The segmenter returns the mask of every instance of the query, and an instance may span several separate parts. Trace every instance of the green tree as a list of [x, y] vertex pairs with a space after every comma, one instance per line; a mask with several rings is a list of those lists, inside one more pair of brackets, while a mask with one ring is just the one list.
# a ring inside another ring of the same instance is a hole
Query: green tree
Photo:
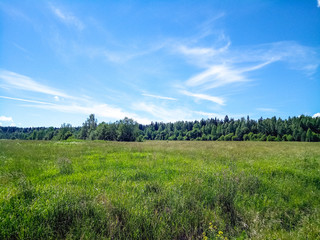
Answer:
[[305, 141], [310, 142], [314, 139], [313, 138], [312, 132], [310, 128], [309, 127], [306, 134], [306, 138]]
[[97, 119], [95, 119], [95, 115], [94, 114], [90, 114], [89, 118], [84, 122], [82, 127], [80, 131], [80, 138], [83, 139], [88, 139], [88, 138], [93, 136], [95, 134], [91, 133], [96, 130], [97, 126]]
[[66, 140], [70, 137], [72, 136], [72, 125], [70, 124], [63, 123], [60, 128], [57, 135], [56, 134], [55, 140]]
[[126, 117], [118, 122], [118, 140], [121, 141], [135, 141], [137, 136], [138, 124], [132, 119], [130, 119]]

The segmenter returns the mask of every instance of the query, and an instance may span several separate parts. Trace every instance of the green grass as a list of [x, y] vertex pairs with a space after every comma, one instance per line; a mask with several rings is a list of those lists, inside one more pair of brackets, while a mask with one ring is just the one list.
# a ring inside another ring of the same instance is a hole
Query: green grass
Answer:
[[68, 142], [22, 141], [1, 140], [0, 145], [0, 239], [225, 239], [320, 239], [320, 143], [271, 142], [163, 142], [152, 141], [136, 143], [88, 141]]

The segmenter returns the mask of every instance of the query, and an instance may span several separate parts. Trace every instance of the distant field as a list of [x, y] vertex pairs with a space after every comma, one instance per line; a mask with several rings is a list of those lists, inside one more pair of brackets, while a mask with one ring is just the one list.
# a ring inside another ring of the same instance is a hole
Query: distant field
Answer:
[[151, 141], [136, 143], [86, 141], [80, 142], [18, 141], [0, 140], [0, 239], [241, 239], [320, 239], [320, 143], [282, 142], [179, 142]]

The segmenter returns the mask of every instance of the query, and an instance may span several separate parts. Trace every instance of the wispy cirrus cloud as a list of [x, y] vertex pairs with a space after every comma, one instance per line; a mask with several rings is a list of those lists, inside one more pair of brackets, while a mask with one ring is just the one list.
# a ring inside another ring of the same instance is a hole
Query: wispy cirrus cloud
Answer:
[[315, 73], [320, 63], [319, 57], [316, 50], [312, 48], [304, 46], [292, 41], [278, 42], [245, 47], [231, 48], [231, 42], [228, 38], [224, 38], [224, 44], [218, 43], [224, 47], [208, 47], [200, 46], [196, 43], [191, 46], [183, 45], [178, 48], [178, 53], [186, 57], [186, 61], [202, 70], [184, 81], [186, 88], [191, 91], [207, 91], [211, 89], [225, 86], [236, 87], [235, 83], [242, 84], [252, 81], [257, 80], [257, 76], [253, 80], [251, 73], [259, 70], [277, 62], [282, 62], [287, 65], [288, 69], [305, 72], [309, 76]]
[[158, 99], [169, 100], [176, 101], [177, 99], [176, 98], [168, 97], [157, 95], [150, 94], [144, 93], [141, 95], [145, 96]]
[[79, 30], [83, 30], [85, 26], [82, 21], [81, 21], [73, 14], [69, 12], [63, 10], [52, 4], [49, 5], [49, 6], [53, 14], [62, 22], [67, 25], [76, 27]]
[[118, 64], [122, 64], [134, 59], [148, 55], [152, 54], [162, 49], [166, 46], [166, 43], [152, 44], [143, 43], [139, 46], [132, 46], [125, 44], [119, 44], [119, 46], [114, 43], [110, 43], [109, 47], [104, 46], [84, 45], [72, 43], [71, 45], [67, 44], [67, 46], [74, 56], [82, 56], [92, 58], [100, 58], [112, 63]]
[[192, 93], [188, 91], [184, 90], [181, 90], [180, 92], [185, 95], [188, 96], [195, 97], [193, 98], [204, 100], [210, 101], [216, 103], [220, 105], [224, 105], [225, 104], [225, 100], [224, 99], [220, 97], [212, 96], [206, 94], [196, 93]]
[[238, 48], [231, 51], [229, 56], [228, 56], [230, 63], [235, 64], [243, 63], [248, 65], [253, 63], [274, 62], [281, 62], [285, 64], [287, 68], [292, 70], [303, 71], [308, 75], [312, 75], [317, 69], [319, 67], [320, 61], [318, 50], [315, 48], [302, 45], [294, 41], [281, 41], [279, 42], [275, 42], [245, 47]]
[[22, 90], [36, 92], [50, 95], [57, 96], [70, 99], [75, 98], [61, 91], [51, 87], [42, 84], [37, 82], [31, 78], [27, 76], [23, 75], [13, 72], [5, 70], [0, 70], [0, 79], [7, 87], [12, 88], [20, 89]]
[[195, 43], [194, 46], [189, 46], [184, 44], [178, 43], [173, 45], [174, 49], [174, 52], [183, 55], [190, 64], [198, 66], [200, 68], [207, 68], [211, 66], [212, 64], [212, 60], [214, 59], [218, 62], [216, 58], [221, 58], [221, 55], [228, 50], [232, 42], [228, 39], [224, 40], [223, 39], [223, 43], [218, 42], [216, 47], [209, 47], [197, 46]]
[[242, 68], [233, 66], [229, 64], [215, 65], [212, 66], [206, 70], [192, 77], [186, 81], [186, 86], [202, 86], [202, 88], [207, 90], [213, 88], [215, 88], [233, 83], [242, 82], [246, 82], [250, 80], [245, 74], [245, 73], [257, 70], [273, 62], [274, 61], [270, 60], [269, 61], [259, 64], [247, 67]]

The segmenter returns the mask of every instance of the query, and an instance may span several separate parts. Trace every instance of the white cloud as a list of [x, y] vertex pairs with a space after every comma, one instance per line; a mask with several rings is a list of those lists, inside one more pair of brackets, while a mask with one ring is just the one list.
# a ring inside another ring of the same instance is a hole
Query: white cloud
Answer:
[[75, 26], [78, 30], [83, 30], [84, 28], [84, 24], [76, 17], [72, 14], [68, 12], [68, 13], [63, 11], [55, 6], [54, 7], [51, 3], [50, 5], [50, 8], [56, 17], [58, 17], [63, 23], [67, 25], [71, 25]]
[[182, 90], [181, 93], [185, 95], [193, 97], [199, 99], [210, 101], [216, 103], [220, 105], [224, 105], [224, 101], [225, 102], [223, 98], [219, 97], [212, 96], [204, 94], [196, 93], [192, 93], [188, 91], [184, 90]]
[[54, 96], [54, 100], [58, 102], [59, 100], [60, 102], [60, 98], [58, 96]]
[[318, 7], [320, 8], [320, 0], [318, 0], [317, 3], [318, 3], [317, 6]]
[[175, 98], [162, 96], [149, 94], [144, 93], [141, 95], [145, 96], [159, 99], [170, 100], [174, 100], [174, 101], [178, 99]]
[[0, 70], [0, 79], [4, 82], [10, 87], [27, 91], [37, 92], [51, 95], [56, 96], [58, 96], [71, 99], [72, 97], [58, 90], [39, 83], [38, 83], [31, 78], [23, 75], [12, 72], [5, 70]]
[[312, 116], [314, 118], [320, 117], [320, 113], [317, 113]]
[[16, 126], [16, 125], [13, 120], [12, 117], [2, 116], [0, 116], [0, 122], [1, 120], [0, 125], [1, 126], [4, 124], [1, 122], [6, 122], [6, 126]]
[[12, 117], [0, 116], [0, 121], [7, 122], [13, 122], [13, 121]]

